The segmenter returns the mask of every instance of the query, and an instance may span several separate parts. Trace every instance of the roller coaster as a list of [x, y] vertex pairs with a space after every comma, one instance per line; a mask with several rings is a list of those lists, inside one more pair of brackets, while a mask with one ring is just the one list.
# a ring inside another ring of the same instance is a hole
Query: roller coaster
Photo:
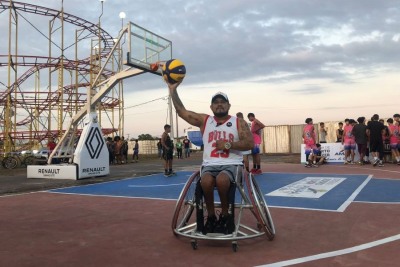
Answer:
[[[115, 48], [116, 40], [101, 27], [100, 17], [97, 23], [90, 22], [80, 17], [64, 12], [64, 6], [60, 2], [60, 10], [52, 9], [47, 7], [8, 0], [0, 0], [0, 31], [3, 41], [0, 45], [0, 156], [4, 168], [13, 168], [20, 164], [11, 164], [3, 159], [17, 158], [24, 162], [21, 151], [38, 149], [46, 146], [47, 139], [51, 137], [59, 140], [67, 130], [66, 126], [78, 112], [85, 107], [89, 94], [95, 95], [97, 85], [108, 79], [123, 69], [123, 46], [119, 45]], [[123, 135], [124, 112], [123, 93], [123, 81], [119, 80], [113, 88], [95, 105], [103, 135]], [[81, 125], [74, 129], [74, 135], [79, 136], [84, 123], [80, 121]]]

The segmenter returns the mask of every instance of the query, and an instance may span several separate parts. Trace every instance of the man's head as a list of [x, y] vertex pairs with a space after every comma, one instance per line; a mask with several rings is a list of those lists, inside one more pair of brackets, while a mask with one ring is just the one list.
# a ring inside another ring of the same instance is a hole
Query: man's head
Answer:
[[354, 126], [357, 122], [353, 119], [351, 119], [350, 118], [349, 123]]
[[227, 116], [229, 112], [229, 110], [231, 106], [229, 102], [229, 100], [226, 94], [222, 92], [217, 92], [212, 98], [210, 107], [213, 112], [215, 117], [222, 118]]
[[243, 113], [242, 112], [238, 112], [237, 114], [236, 112], [236, 117], [243, 119], [244, 119]]
[[374, 121], [379, 121], [379, 115], [378, 114], [374, 114], [371, 119]]
[[387, 123], [392, 124], [393, 124], [394, 120], [392, 118], [388, 118], [390, 119], [387, 119]]
[[306, 124], [312, 124], [313, 120], [312, 118], [307, 118], [305, 121]]
[[256, 118], [255, 117], [254, 113], [248, 113], [247, 118], [248, 116], [249, 121], [253, 122], [252, 121]]
[[346, 125], [349, 125], [350, 123], [350, 119], [347, 118], [344, 120]]
[[359, 124], [363, 124], [365, 121], [365, 117], [359, 117], [357, 120]]
[[165, 132], [169, 133], [171, 130], [171, 126], [169, 124], [165, 124], [167, 125], [164, 125], [164, 128]]
[[397, 113], [393, 115], [394, 122], [395, 121], [400, 121], [400, 114], [397, 114]]
[[338, 124], [341, 129], [343, 126], [343, 122], [339, 122]]

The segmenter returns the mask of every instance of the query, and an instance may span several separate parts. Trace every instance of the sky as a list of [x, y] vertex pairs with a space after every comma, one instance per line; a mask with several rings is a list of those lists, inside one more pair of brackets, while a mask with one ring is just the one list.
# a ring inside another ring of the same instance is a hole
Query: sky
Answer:
[[[180, 0], [158, 1], [106, 0], [103, 4], [102, 28], [112, 35], [117, 35], [122, 23], [131, 21], [173, 42], [173, 57], [182, 60], [185, 64], [188, 73], [177, 91], [186, 108], [196, 112], [210, 114], [210, 98], [218, 91], [226, 92], [230, 100], [232, 116], [240, 111], [246, 114], [251, 112], [266, 125], [303, 124], [307, 117], [313, 118], [315, 123], [325, 121], [336, 121], [363, 116], [369, 118], [375, 113], [387, 118], [400, 111], [399, 71], [400, 67], [400, 1], [382, 0], [221, 0]], [[168, 95], [168, 90], [161, 77], [151, 74], [145, 74], [124, 80], [125, 134], [133, 138], [144, 132], [158, 137], [163, 133], [163, 124], [168, 123], [167, 101], [161, 98]], [[101, 12], [100, 0], [65, 0], [64, 7], [66, 12], [96, 23]], [[59, 9], [61, 0], [23, 1], [24, 2]], [[178, 122], [179, 136], [191, 126], [179, 118]], [[127, 14], [123, 22], [119, 17], [120, 11]]]

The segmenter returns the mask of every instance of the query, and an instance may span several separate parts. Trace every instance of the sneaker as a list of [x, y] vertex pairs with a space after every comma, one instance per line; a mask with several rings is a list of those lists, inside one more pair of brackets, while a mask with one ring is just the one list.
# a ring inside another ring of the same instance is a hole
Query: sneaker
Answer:
[[372, 163], [368, 160], [363, 161], [364, 164], [370, 164]]
[[217, 223], [217, 219], [215, 215], [211, 216], [208, 216], [203, 230], [203, 234], [212, 233], [213, 233], [215, 228], [216, 228]]
[[318, 168], [320, 166], [317, 164], [312, 164], [311, 166], [315, 168]]
[[384, 167], [384, 164], [381, 162], [379, 162], [377, 166], [380, 167]]
[[306, 168], [311, 168], [312, 167], [311, 164], [307, 163], [304, 165]]
[[250, 173], [251, 172], [253, 174], [255, 174], [256, 170], [255, 168], [251, 169]]
[[347, 160], [344, 161], [345, 166], [346, 164], [350, 164], [351, 162]]
[[221, 214], [217, 223], [214, 230], [215, 233], [230, 234], [235, 230], [235, 226], [234, 221], [232, 215], [223, 215]]
[[353, 165], [356, 163], [354, 161], [349, 161], [351, 162], [348, 164]]
[[379, 163], [379, 159], [377, 159], [373, 162], [373, 166], [375, 166]]
[[359, 161], [358, 164], [360, 165], [364, 165], [364, 162], [363, 161]]
[[397, 165], [400, 165], [400, 161], [399, 162], [398, 160]]
[[257, 175], [258, 174], [262, 174], [262, 170], [260, 169], [256, 169], [254, 173], [253, 174]]
[[170, 175], [169, 171], [166, 171], [164, 174], [165, 177], [169, 177]]

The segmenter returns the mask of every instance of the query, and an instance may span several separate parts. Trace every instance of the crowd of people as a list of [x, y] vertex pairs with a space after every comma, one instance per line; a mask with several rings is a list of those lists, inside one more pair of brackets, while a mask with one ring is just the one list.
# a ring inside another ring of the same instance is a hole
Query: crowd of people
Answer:
[[[106, 145], [108, 150], [109, 156], [109, 163], [110, 165], [119, 164], [124, 164], [128, 163], [128, 142], [129, 141], [125, 140], [124, 136], [120, 137], [121, 136], [115, 136], [114, 138], [110, 137], [107, 137], [106, 141]], [[137, 152], [138, 150], [138, 144], [136, 140], [137, 148]], [[135, 156], [135, 150], [134, 152], [134, 158]], [[136, 154], [137, 159], [138, 161], [138, 157]]]
[[[336, 131], [336, 142], [340, 142], [343, 146], [344, 154], [344, 164], [356, 164], [355, 159], [357, 149], [359, 159], [357, 163], [360, 165], [371, 164], [374, 166], [383, 167], [385, 152], [391, 156], [392, 162], [400, 166], [400, 114], [394, 114], [393, 117], [386, 120], [386, 126], [384, 120], [380, 118], [378, 114], [374, 114], [368, 122], [365, 117], [360, 117], [356, 120], [352, 119], [345, 119], [344, 124], [339, 121], [339, 127]], [[305, 146], [306, 163], [305, 167], [318, 167], [324, 160], [321, 154], [320, 144], [316, 143], [316, 133], [313, 124], [312, 118], [306, 118], [306, 125], [303, 130], [303, 138]], [[323, 123], [319, 123], [320, 143], [326, 142], [326, 137], [327, 129]], [[318, 160], [318, 157], [322, 158], [322, 162]], [[372, 161], [369, 160], [372, 156]]]

